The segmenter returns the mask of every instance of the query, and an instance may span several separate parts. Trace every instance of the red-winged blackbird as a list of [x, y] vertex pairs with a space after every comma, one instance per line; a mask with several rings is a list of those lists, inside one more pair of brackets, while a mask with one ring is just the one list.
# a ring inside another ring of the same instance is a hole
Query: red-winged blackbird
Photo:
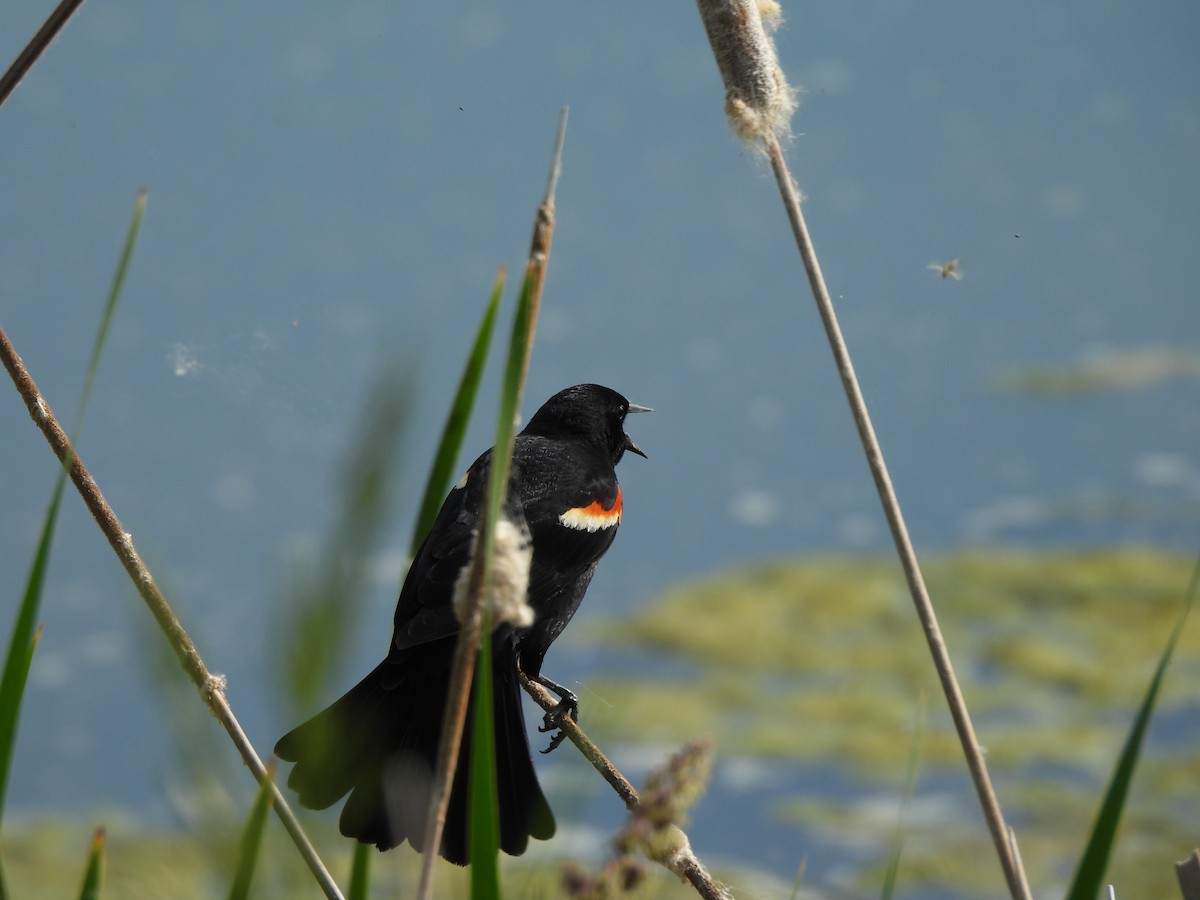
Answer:
[[[456, 581], [468, 560], [485, 493], [491, 450], [477, 459], [448, 496], [410, 568], [399, 596], [389, 656], [355, 687], [321, 713], [279, 739], [274, 752], [283, 760], [297, 762], [287, 782], [305, 806], [323, 810], [351, 792], [340, 819], [341, 833], [385, 851], [407, 840], [420, 852], [458, 624], [452, 604]], [[622, 498], [614, 468], [627, 450], [645, 456], [623, 429], [627, 413], [646, 411], [607, 387], [587, 384], [568, 388], [548, 399], [516, 438], [506, 508], [512, 520], [526, 523], [533, 548], [527, 599], [535, 615], [531, 627], [503, 624], [492, 633], [494, 713], [501, 849], [514, 856], [524, 852], [529, 838], [550, 839], [556, 826], [534, 771], [524, 724], [518, 668], [562, 698], [541, 729], [553, 732], [563, 716], [574, 716], [579, 705], [573, 693], [540, 674], [545, 653], [576, 612], [600, 559], [612, 543], [621, 518]], [[466, 864], [468, 740], [464, 740], [447, 814], [440, 854], [453, 863]], [[547, 749], [552, 749], [563, 739], [560, 731]]]

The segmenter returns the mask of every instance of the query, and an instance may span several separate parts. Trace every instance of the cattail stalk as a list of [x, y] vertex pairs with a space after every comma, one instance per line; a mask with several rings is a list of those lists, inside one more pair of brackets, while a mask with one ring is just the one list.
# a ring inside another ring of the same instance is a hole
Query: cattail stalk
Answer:
[[[487, 601], [493, 589], [492, 560], [497, 524], [488, 513], [489, 509], [501, 512], [506, 497], [513, 438], [513, 422], [501, 422], [489, 472], [488, 497], [465, 574], [458, 580], [464, 599], [455, 610], [461, 622], [454, 654], [424, 835], [425, 852], [417, 895], [422, 900], [432, 896], [433, 864], [438, 855], [458, 759]], [[555, 223], [555, 196], [567, 119], [565, 108], [560, 120], [546, 193], [538, 208], [522, 291], [528, 292], [528, 309], [522, 322], [520, 307], [514, 327], [514, 340], [524, 342], [518, 359], [510, 349], [505, 389], [512, 391], [513, 410], [518, 410], [528, 368]]]
[[18, 55], [12, 64], [0, 77], [0, 104], [1, 106], [63, 28], [77, 9], [82, 5], [83, 0], [62, 0], [39, 30]]
[[857, 377], [801, 209], [799, 194], [789, 171], [779, 139], [787, 136], [795, 97], [778, 64], [772, 41], [763, 22], [763, 6], [771, 19], [778, 22], [778, 7], [770, 0], [696, 0], [726, 89], [726, 110], [732, 130], [766, 156], [772, 168], [854, 421], [929, 649], [959, 737], [960, 743], [1012, 897], [1023, 900], [1030, 897], [1014, 836], [1006, 824], [945, 643]]

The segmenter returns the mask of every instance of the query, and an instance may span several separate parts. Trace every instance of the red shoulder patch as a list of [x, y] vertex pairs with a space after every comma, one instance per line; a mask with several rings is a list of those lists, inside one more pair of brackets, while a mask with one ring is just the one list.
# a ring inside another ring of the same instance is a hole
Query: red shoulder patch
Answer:
[[569, 528], [590, 532], [594, 532], [616, 526], [620, 523], [622, 508], [622, 495], [619, 485], [611, 507], [605, 507], [598, 498], [587, 505], [569, 509], [559, 516], [560, 523]]

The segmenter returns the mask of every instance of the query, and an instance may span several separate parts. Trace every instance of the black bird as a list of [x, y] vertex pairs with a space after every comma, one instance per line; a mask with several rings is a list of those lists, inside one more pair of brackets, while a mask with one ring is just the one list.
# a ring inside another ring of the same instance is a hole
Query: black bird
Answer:
[[[296, 763], [287, 781], [305, 807], [323, 810], [350, 792], [339, 822], [342, 834], [387, 850], [406, 840], [420, 852], [458, 624], [453, 607], [455, 584], [468, 559], [483, 504], [491, 449], [478, 458], [448, 496], [409, 569], [397, 605], [389, 656], [342, 698], [277, 741], [276, 756]], [[564, 716], [574, 716], [579, 706], [575, 694], [540, 674], [544, 656], [578, 609], [598, 563], [614, 539], [622, 514], [622, 495], [614, 469], [626, 451], [646, 456], [623, 430], [627, 413], [648, 411], [606, 387], [584, 383], [551, 396], [516, 437], [506, 507], [515, 522], [525, 521], [533, 547], [527, 598], [535, 618], [529, 627], [502, 624], [492, 635], [494, 710], [501, 850], [516, 856], [525, 851], [529, 838], [550, 839], [555, 831], [554, 819], [534, 772], [523, 716], [518, 667], [562, 699], [540, 730], [553, 732]], [[468, 740], [463, 742], [439, 853], [454, 864], [466, 864]], [[559, 731], [546, 752], [563, 740]]]

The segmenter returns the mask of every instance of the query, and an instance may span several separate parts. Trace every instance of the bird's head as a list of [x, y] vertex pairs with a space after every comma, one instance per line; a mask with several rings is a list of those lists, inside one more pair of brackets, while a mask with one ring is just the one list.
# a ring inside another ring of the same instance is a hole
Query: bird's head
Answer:
[[606, 449], [615, 467], [627, 450], [645, 458], [645, 454], [623, 429], [626, 417], [630, 413], [652, 412], [651, 408], [631, 403], [623, 396], [610, 388], [594, 384], [581, 384], [561, 390], [544, 403], [530, 420], [522, 434], [556, 438], [575, 437], [591, 441]]

